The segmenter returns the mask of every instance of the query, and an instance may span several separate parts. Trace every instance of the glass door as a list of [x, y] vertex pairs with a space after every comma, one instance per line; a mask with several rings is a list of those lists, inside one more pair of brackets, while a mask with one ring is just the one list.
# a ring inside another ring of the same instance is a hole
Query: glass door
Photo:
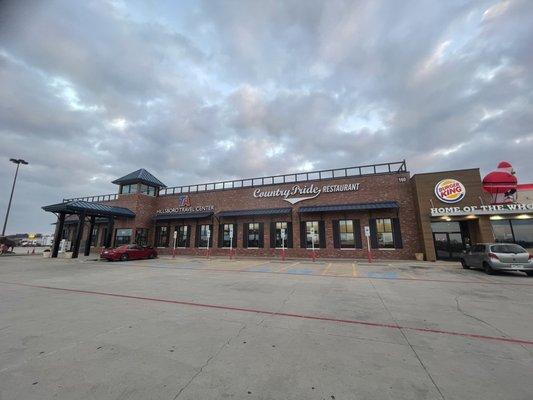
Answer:
[[458, 260], [465, 249], [463, 238], [460, 232], [447, 232], [445, 233], [433, 233], [435, 247], [437, 259], [444, 260]]
[[433, 236], [434, 236], [434, 240], [435, 248], [437, 259], [448, 259], [449, 257], [448, 242], [448, 237], [447, 233], [434, 233]]

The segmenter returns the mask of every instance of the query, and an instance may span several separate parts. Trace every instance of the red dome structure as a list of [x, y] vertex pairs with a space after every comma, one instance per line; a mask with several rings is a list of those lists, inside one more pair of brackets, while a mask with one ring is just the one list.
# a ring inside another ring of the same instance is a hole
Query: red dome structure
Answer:
[[497, 169], [486, 175], [483, 179], [483, 190], [491, 194], [493, 204], [513, 203], [516, 199], [517, 185], [518, 182], [511, 164], [506, 161], [501, 161], [498, 165]]

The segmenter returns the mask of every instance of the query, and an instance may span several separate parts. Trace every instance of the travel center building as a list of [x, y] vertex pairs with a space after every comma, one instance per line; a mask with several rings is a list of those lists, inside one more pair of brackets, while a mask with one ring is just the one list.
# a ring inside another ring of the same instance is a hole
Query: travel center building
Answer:
[[[533, 241], [533, 186], [524, 184], [521, 199], [498, 199], [501, 204], [494, 204], [494, 193], [488, 193], [477, 169], [470, 169], [410, 175], [403, 160], [399, 162], [184, 186], [168, 187], [147, 171], [140, 169], [114, 181], [118, 186], [118, 193], [65, 200], [42, 208], [58, 215], [53, 256], [58, 252], [60, 239], [67, 239], [75, 257], [81, 246], [86, 254], [99, 248], [133, 243], [155, 246], [160, 254], [170, 253], [176, 246], [176, 255], [205, 255], [208, 247], [211, 255], [229, 255], [230, 249], [243, 256], [279, 256], [283, 247], [287, 257], [309, 257], [313, 248], [321, 258], [367, 258], [367, 242], [375, 259], [414, 259], [417, 253], [427, 260], [454, 259], [469, 245], [483, 242], [514, 241], [532, 249]], [[505, 222], [513, 234], [510, 238]]]

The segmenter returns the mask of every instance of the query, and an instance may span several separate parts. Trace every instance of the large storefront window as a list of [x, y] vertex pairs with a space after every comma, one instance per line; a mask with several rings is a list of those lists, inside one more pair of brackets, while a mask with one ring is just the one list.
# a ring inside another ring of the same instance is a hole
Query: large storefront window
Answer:
[[533, 248], [533, 220], [524, 220], [516, 219], [512, 220], [493, 220], [491, 221], [496, 242], [501, 243], [515, 243], [520, 245], [525, 248]]
[[108, 228], [106, 225], [103, 229], [103, 231], [100, 240], [100, 244], [102, 247], [105, 246], [108, 234]]
[[389, 218], [382, 219], [376, 219], [376, 224], [378, 244], [378, 248], [394, 248], [394, 241], [392, 224], [392, 220]]
[[309, 248], [313, 248], [313, 246], [318, 249], [320, 241], [319, 230], [319, 222], [317, 221], [307, 221], [305, 227], [306, 225], [306, 247]]
[[176, 228], [177, 234], [177, 247], [188, 247], [189, 230], [189, 226], [185, 225], [182, 225]]
[[221, 247], [225, 247], [229, 248], [230, 247], [232, 242], [232, 238], [230, 236], [230, 232], [233, 226], [233, 224], [223, 224], [221, 225], [222, 229], [222, 240]]
[[212, 245], [212, 241], [211, 230], [210, 225], [200, 225], [198, 229], [198, 236], [197, 243], [199, 248], [204, 247], [204, 248], [209, 246], [210, 248]]
[[248, 223], [247, 226], [247, 230], [246, 241], [247, 239], [246, 247], [251, 248], [256, 248], [260, 247], [260, 224], [258, 223]]
[[[276, 222], [275, 225], [275, 247], [280, 249], [283, 245], [286, 249], [288, 246], [287, 244], [288, 240], [288, 223], [286, 222]], [[285, 231], [285, 236], [286, 237], [282, 238], [282, 229], [286, 230]]]
[[116, 231], [115, 242], [115, 246], [119, 246], [127, 244], [130, 244], [132, 235], [132, 229], [117, 229]]
[[355, 248], [355, 242], [353, 222], [352, 220], [339, 220], [339, 226], [340, 244], [341, 248]]
[[148, 229], [144, 228], [137, 228], [136, 230], [136, 234], [135, 243], [141, 246], [147, 246], [148, 244]]
[[158, 226], [156, 229], [156, 247], [168, 247], [169, 239], [169, 227], [167, 226]]
[[97, 244], [97, 240], [98, 236], [99, 228], [98, 226], [94, 226], [91, 235], [91, 246], [96, 246]]

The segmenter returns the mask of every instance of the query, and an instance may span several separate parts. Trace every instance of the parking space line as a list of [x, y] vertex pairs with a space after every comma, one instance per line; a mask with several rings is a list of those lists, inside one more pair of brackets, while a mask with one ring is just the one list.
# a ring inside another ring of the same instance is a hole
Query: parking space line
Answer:
[[275, 271], [272, 272], [276, 273], [279, 273], [285, 271], [290, 268], [300, 264], [299, 260], [298, 262], [295, 262], [281, 268]]
[[15, 282], [0, 281], [0, 284], [42, 289], [59, 291], [82, 294], [94, 295], [128, 299], [140, 300], [205, 308], [232, 311], [253, 313], [273, 316], [293, 318], [347, 324], [358, 325], [375, 328], [382, 328], [398, 330], [406, 330], [429, 334], [437, 334], [468, 338], [470, 339], [503, 342], [512, 344], [527, 345], [533, 346], [533, 341], [524, 339], [496, 336], [491, 336], [465, 332], [450, 331], [439, 329], [402, 326], [397, 324], [373, 322], [369, 321], [359, 320], [342, 319], [333, 317], [290, 313], [223, 305], [202, 303], [158, 298], [131, 295], [107, 292], [102, 292], [87, 290], [38, 285]]
[[331, 261], [330, 263], [328, 263], [327, 267], [323, 270], [321, 274], [322, 276], [327, 274], [327, 273], [331, 267], [332, 265]]
[[358, 276], [355, 264], [355, 262], [353, 262], [352, 265], [352, 277], [356, 277]]
[[[352, 279], [370, 279], [390, 281], [413, 282], [447, 283], [458, 284], [471, 284], [505, 286], [529, 286], [533, 287], [533, 283], [524, 283], [497, 281], [473, 280], [455, 280], [447, 279], [408, 277], [403, 277], [395, 275], [377, 274], [371, 274], [358, 272], [358, 276], [342, 275], [326, 275], [329, 277]], [[136, 267], [162, 269], [185, 270], [216, 272], [252, 273], [255, 271], [248, 271], [241, 269], [219, 268], [214, 268], [198, 266], [190, 266], [178, 267], [162, 266], [143, 264], [145, 265], [130, 263], [120, 264], [121, 267]], [[276, 271], [262, 272], [272, 274], [286, 274], [285, 270], [301, 263], [296, 262]], [[116, 268], [116, 264], [110, 265], [98, 265], [101, 267]], [[323, 275], [315, 274], [309, 274], [308, 276], [319, 277]]]

